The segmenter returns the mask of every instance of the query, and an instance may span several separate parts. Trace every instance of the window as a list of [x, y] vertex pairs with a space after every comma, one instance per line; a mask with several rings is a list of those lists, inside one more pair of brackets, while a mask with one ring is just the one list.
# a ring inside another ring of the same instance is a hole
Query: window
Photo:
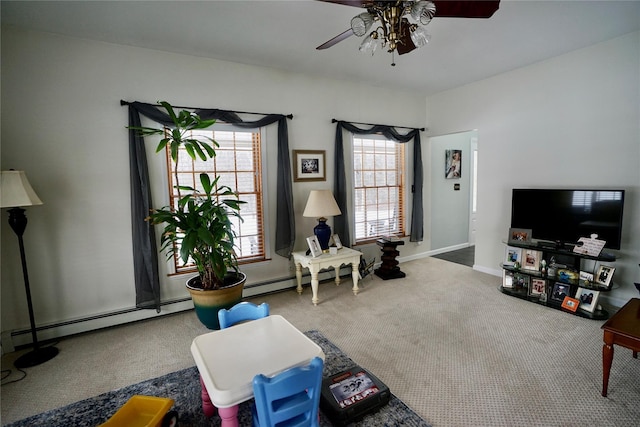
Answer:
[[477, 213], [477, 194], [478, 172], [477, 174], [478, 166], [478, 150], [474, 148], [473, 153], [473, 170], [472, 193], [472, 213]]
[[402, 236], [405, 234], [404, 203], [404, 144], [372, 135], [365, 138], [353, 137], [353, 169], [354, 195], [355, 243], [374, 240], [379, 237], [390, 235]]
[[[194, 160], [185, 152], [179, 153], [178, 160], [179, 182], [181, 186], [201, 187], [199, 177], [201, 172], [220, 177], [218, 185], [227, 186], [238, 192], [240, 200], [244, 201], [240, 212], [243, 222], [233, 218], [233, 225], [237, 235], [236, 242], [238, 261], [242, 263], [266, 259], [264, 236], [262, 170], [261, 135], [259, 130], [237, 130], [228, 125], [215, 125], [221, 130], [199, 130], [199, 134], [211, 137], [219, 144], [214, 158], [203, 161], [198, 157]], [[176, 206], [178, 198], [175, 186], [174, 163], [171, 158], [169, 145], [167, 147], [167, 155], [169, 194], [172, 206]], [[190, 264], [184, 265], [179, 258], [174, 257], [175, 272], [180, 272], [194, 270]], [[196, 136], [196, 130], [191, 134]]]

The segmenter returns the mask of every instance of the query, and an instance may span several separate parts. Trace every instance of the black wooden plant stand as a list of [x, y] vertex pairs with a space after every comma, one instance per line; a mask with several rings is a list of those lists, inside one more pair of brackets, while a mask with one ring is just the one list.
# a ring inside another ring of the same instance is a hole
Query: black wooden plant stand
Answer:
[[381, 259], [382, 263], [380, 267], [374, 271], [376, 275], [385, 280], [403, 278], [406, 276], [404, 272], [402, 272], [398, 266], [399, 262], [395, 258], [400, 254], [396, 246], [404, 245], [404, 241], [400, 240], [390, 240], [382, 238], [376, 241], [377, 245], [381, 246], [382, 254]]

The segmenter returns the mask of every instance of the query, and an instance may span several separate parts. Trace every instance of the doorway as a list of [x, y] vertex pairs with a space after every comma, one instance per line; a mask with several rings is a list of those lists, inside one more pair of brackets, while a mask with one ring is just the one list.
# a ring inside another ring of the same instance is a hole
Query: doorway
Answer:
[[[473, 130], [429, 138], [431, 154], [431, 251], [446, 252], [464, 248], [475, 244], [477, 187], [478, 138], [477, 131]], [[460, 153], [460, 162], [461, 166], [459, 176], [452, 176], [447, 173], [447, 166], [451, 153], [456, 151]]]

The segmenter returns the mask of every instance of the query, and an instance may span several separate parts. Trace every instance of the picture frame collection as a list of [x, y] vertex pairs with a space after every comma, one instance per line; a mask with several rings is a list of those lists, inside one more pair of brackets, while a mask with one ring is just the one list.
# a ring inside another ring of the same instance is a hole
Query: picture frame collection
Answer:
[[597, 310], [599, 297], [602, 291], [593, 288], [589, 288], [570, 284], [569, 283], [546, 279], [541, 277], [530, 276], [524, 272], [520, 273], [509, 270], [503, 270], [503, 282], [502, 287], [514, 293], [530, 298], [531, 300], [558, 305], [571, 312], [575, 312], [579, 309], [589, 313], [593, 313]]
[[[606, 264], [610, 257], [600, 257], [603, 242], [597, 240], [595, 234], [589, 239], [585, 238], [581, 239], [580, 250], [570, 251], [577, 255], [571, 256], [568, 250], [551, 249], [532, 241], [532, 229], [510, 228], [505, 248], [505, 253], [502, 263], [503, 279], [501, 287], [504, 293], [557, 308], [569, 312], [596, 319], [606, 317], [608, 312], [598, 304], [601, 293], [612, 289], [615, 267]], [[592, 262], [583, 265], [583, 258]], [[589, 271], [581, 269], [588, 266]]]

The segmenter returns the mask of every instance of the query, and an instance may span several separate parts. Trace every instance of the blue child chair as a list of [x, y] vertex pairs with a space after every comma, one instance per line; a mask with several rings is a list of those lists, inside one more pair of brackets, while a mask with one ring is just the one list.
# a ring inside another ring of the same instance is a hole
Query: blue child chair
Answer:
[[269, 316], [269, 305], [265, 303], [258, 305], [248, 302], [241, 302], [228, 309], [222, 309], [218, 311], [218, 317], [220, 325], [220, 329], [224, 329], [244, 321], [254, 320]]
[[285, 427], [319, 426], [319, 417], [318, 419], [322, 379], [323, 363], [322, 358], [316, 357], [308, 365], [289, 369], [273, 377], [269, 378], [261, 374], [254, 376], [253, 387], [255, 399], [255, 405], [253, 409], [253, 427], [265, 427], [280, 426]]

